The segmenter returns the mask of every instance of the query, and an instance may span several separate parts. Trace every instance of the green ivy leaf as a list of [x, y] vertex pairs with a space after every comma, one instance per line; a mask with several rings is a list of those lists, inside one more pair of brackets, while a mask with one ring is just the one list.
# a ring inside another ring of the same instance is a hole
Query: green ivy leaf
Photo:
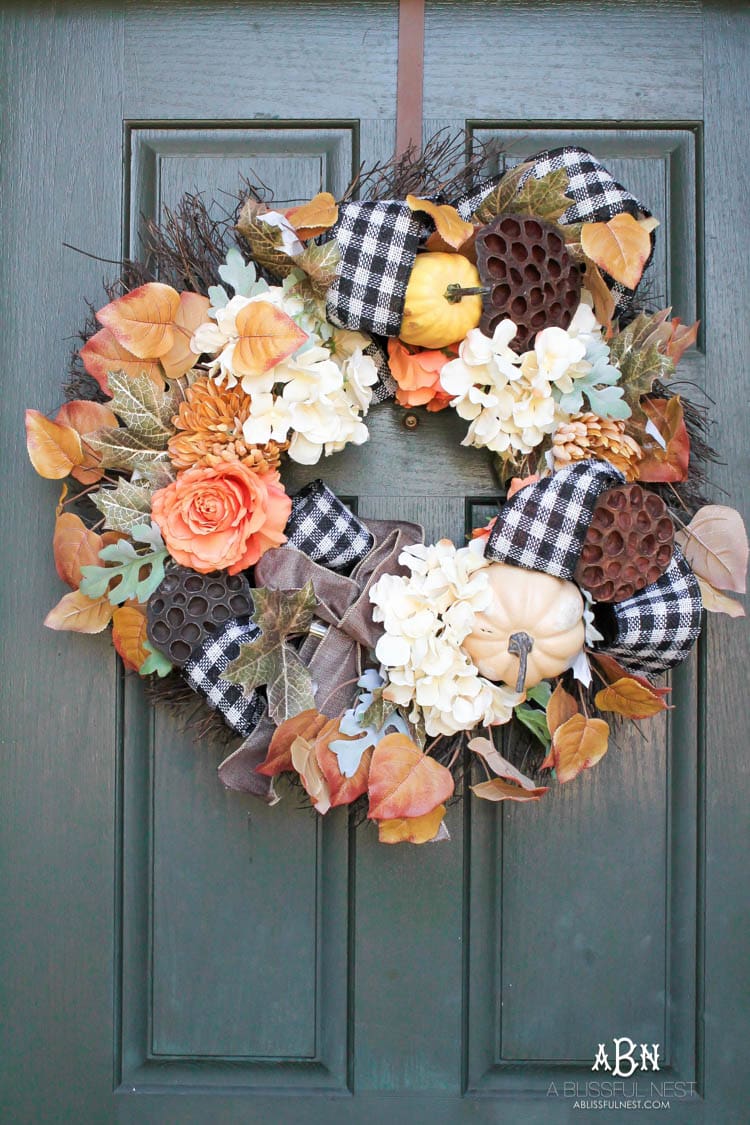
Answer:
[[92, 496], [93, 502], [104, 517], [104, 526], [110, 530], [129, 532], [133, 527], [144, 523], [144, 517], [150, 518], [151, 504], [154, 487], [150, 482], [134, 482], [122, 477], [114, 488], [102, 488]]
[[289, 637], [308, 633], [317, 603], [312, 582], [308, 582], [303, 589], [296, 591], [284, 591], [261, 588], [252, 591], [254, 606], [253, 620], [261, 630], [261, 635], [250, 643], [241, 645], [239, 655], [226, 669], [224, 676], [229, 682], [241, 686], [245, 695], [249, 697], [258, 687], [267, 686], [269, 716], [278, 724], [304, 711], [315, 707], [312, 679], [310, 673], [295, 651], [287, 642]]

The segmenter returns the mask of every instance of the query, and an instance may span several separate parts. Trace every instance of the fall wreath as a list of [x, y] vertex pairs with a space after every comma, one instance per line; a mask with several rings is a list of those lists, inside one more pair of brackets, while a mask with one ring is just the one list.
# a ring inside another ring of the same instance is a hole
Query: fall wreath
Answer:
[[[324, 191], [303, 205], [281, 211], [248, 184], [233, 216], [216, 218], [214, 205], [192, 195], [147, 230], [143, 261], [130, 261], [82, 333], [63, 404], [53, 419], [27, 411], [28, 454], [37, 473], [66, 482], [57, 509], [53, 546], [58, 575], [72, 588], [47, 615], [46, 626], [94, 634], [108, 627], [123, 662], [190, 723], [243, 739], [218, 767], [222, 783], [275, 802], [277, 774], [301, 785], [318, 814], [348, 803], [377, 823], [381, 841], [421, 843], [446, 836], [443, 815], [457, 785], [488, 801], [540, 799], [550, 778], [565, 784], [604, 757], [613, 721], [641, 721], [666, 709], [669, 689], [652, 678], [686, 658], [701, 629], [702, 609], [738, 616], [744, 611], [725, 591], [743, 591], [748, 544], [739, 514], [704, 499], [707, 418], [670, 385], [682, 352], [696, 341], [698, 327], [649, 309], [637, 290], [653, 252], [657, 219], [589, 153], [573, 147], [543, 152], [495, 176], [482, 178], [484, 151], [450, 175], [440, 172], [457, 147], [438, 137], [423, 151], [361, 176], [340, 202]], [[361, 520], [319, 479], [289, 497], [283, 483], [285, 461], [311, 465], [368, 439], [367, 412], [392, 397], [404, 408], [454, 409], [468, 424], [463, 444], [484, 449], [507, 494], [495, 517], [466, 544], [428, 543], [414, 523]]]

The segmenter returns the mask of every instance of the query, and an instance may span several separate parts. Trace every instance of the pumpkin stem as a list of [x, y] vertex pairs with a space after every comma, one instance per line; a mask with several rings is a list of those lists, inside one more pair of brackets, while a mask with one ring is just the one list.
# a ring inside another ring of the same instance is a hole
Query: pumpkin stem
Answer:
[[444, 293], [444, 297], [448, 303], [454, 304], [459, 302], [464, 296], [481, 295], [488, 295], [491, 291], [490, 287], [483, 286], [469, 287], [463, 287], [456, 283], [450, 283]]
[[519, 673], [515, 691], [520, 695], [524, 690], [527, 671], [528, 654], [532, 651], [534, 643], [533, 638], [528, 634], [524, 632], [517, 632], [510, 635], [508, 646], [508, 653], [519, 656]]

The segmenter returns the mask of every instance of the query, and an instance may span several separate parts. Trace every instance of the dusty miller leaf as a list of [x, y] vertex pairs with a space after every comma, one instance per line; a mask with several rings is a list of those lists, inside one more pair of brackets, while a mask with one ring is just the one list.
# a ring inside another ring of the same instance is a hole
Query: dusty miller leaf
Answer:
[[162, 391], [147, 375], [127, 376], [120, 372], [111, 372], [108, 378], [112, 399], [108, 405], [118, 416], [131, 434], [141, 439], [152, 449], [166, 449], [167, 443], [175, 431], [171, 421], [176, 409], [175, 395], [170, 391]]
[[155, 488], [148, 482], [133, 482], [122, 477], [114, 488], [102, 488], [91, 498], [104, 517], [104, 526], [112, 530], [129, 532], [133, 527], [144, 523], [144, 517], [150, 517], [152, 495]]
[[[234, 289], [235, 294], [248, 297], [254, 295], [257, 285], [257, 275], [255, 267], [252, 263], [246, 264], [240, 251], [233, 247], [227, 251], [225, 262], [218, 270], [220, 278]], [[263, 287], [268, 288], [264, 282]]]
[[[130, 533], [135, 541], [151, 547], [150, 551], [139, 554], [133, 542], [123, 539], [104, 547], [99, 553], [100, 559], [113, 565], [82, 567], [81, 591], [92, 599], [100, 598], [107, 592], [110, 603], [116, 605], [133, 598], [142, 603], [146, 602], [163, 580], [165, 563], [168, 555], [157, 526], [143, 524], [133, 528]], [[121, 579], [111, 590], [110, 585], [115, 578]], [[140, 577], [145, 569], [146, 575]]]
[[148, 657], [143, 663], [138, 670], [139, 675], [143, 676], [154, 674], [162, 678], [169, 674], [173, 669], [173, 665], [162, 653], [157, 650], [153, 649], [149, 641], [145, 640], [143, 643], [145, 648], [149, 653]]
[[308, 582], [303, 589], [296, 591], [285, 591], [262, 588], [253, 590], [254, 613], [252, 619], [261, 628], [261, 635], [251, 643], [241, 645], [238, 657], [230, 663], [224, 674], [225, 679], [242, 687], [245, 695], [249, 697], [257, 688], [265, 685], [267, 689], [269, 714], [277, 724], [315, 706], [311, 676], [294, 649], [287, 642], [288, 637], [308, 633], [317, 603], [312, 584]]

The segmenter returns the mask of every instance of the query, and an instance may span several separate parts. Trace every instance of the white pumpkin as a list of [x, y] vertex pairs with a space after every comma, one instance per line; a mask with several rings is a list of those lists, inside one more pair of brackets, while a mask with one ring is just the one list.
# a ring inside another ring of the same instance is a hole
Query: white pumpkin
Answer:
[[[560, 674], [572, 664], [584, 644], [585, 631], [583, 598], [577, 586], [570, 582], [545, 573], [502, 563], [493, 563], [486, 570], [493, 596], [488, 608], [476, 614], [474, 630], [465, 638], [462, 647], [483, 676], [492, 681], [505, 683], [520, 691]], [[520, 653], [526, 649], [526, 660]], [[522, 684], [519, 676], [524, 671]]]

